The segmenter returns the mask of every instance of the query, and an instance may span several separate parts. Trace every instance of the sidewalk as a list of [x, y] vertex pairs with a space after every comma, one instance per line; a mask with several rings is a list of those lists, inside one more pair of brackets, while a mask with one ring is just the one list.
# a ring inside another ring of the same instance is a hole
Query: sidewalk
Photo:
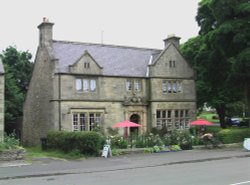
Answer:
[[131, 169], [151, 167], [167, 165], [173, 165], [189, 163], [199, 163], [208, 161], [219, 160], [226, 160], [246, 157], [250, 157], [250, 152], [238, 147], [225, 147], [222, 149], [216, 149], [212, 150], [198, 149], [174, 152], [168, 152], [148, 154], [140, 153], [132, 153], [116, 157], [106, 158], [98, 157], [94, 158], [89, 158], [85, 160], [77, 160], [73, 161], [59, 160], [47, 158], [39, 158], [35, 160], [31, 163], [24, 161], [12, 161], [8, 163], [4, 162], [0, 162], [0, 180], [12, 178], [38, 177], [45, 176], [61, 175], [70, 174], [92, 173], [106, 171], [110, 171]]

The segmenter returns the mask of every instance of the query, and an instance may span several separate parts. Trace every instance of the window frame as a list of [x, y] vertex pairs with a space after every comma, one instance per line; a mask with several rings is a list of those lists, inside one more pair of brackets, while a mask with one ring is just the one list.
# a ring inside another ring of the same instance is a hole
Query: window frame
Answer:
[[97, 91], [97, 79], [95, 78], [90, 78], [86, 77], [88, 78], [82, 77], [76, 77], [75, 82], [75, 89], [77, 93], [93, 93]]
[[126, 82], [126, 91], [129, 92], [142, 92], [142, 79], [127, 79]]
[[73, 111], [72, 114], [72, 131], [90, 131], [94, 129], [96, 127], [94, 126], [101, 127], [103, 124], [103, 112], [89, 111], [81, 112], [83, 111]]
[[182, 81], [180, 80], [171, 80], [163, 79], [162, 82], [162, 93], [165, 94], [173, 94], [182, 93]]
[[189, 128], [190, 114], [190, 110], [188, 109], [157, 109], [156, 112], [156, 125], [157, 129], [161, 129], [164, 127], [166, 127], [168, 131], [175, 129], [179, 130], [180, 129], [187, 129]]

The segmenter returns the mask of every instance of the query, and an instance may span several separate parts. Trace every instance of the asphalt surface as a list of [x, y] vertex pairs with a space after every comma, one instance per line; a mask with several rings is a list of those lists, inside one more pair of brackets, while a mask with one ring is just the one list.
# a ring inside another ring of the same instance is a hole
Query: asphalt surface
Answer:
[[0, 162], [0, 185], [1, 181], [11, 179], [20, 179], [36, 177], [41, 177], [58, 176], [80, 174], [92, 174], [97, 172], [118, 171], [122, 171], [130, 169], [134, 170], [139, 169], [154, 167], [169, 166], [179, 164], [192, 164], [205, 162], [212, 161], [217, 161], [227, 159], [246, 158], [250, 158], [250, 152], [238, 147], [228, 147], [230, 148], [216, 149], [211, 150], [199, 149], [192, 150], [173, 152], [167, 152], [148, 154], [139, 153], [135, 154], [134, 153], [120, 156], [116, 157], [106, 158], [99, 157], [95, 158], [90, 158], [82, 160], [67, 161], [65, 160], [59, 160], [48, 158], [40, 158], [34, 159], [31, 163], [26, 161], [20, 161]]

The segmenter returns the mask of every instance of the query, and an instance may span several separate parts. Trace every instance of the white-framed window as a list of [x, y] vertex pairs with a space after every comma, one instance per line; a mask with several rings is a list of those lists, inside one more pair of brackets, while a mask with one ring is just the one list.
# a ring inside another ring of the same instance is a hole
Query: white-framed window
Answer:
[[189, 128], [189, 123], [190, 119], [189, 114], [189, 110], [185, 109], [180, 109], [182, 110], [156, 110], [156, 126], [158, 129], [162, 129], [163, 127], [168, 128], [166, 129], [170, 131], [172, 128], [179, 129], [185, 129]]
[[185, 109], [180, 109], [182, 110], [174, 110], [175, 114], [174, 112], [175, 128], [178, 129], [185, 129], [189, 128], [189, 123], [190, 119], [189, 110]]
[[156, 112], [157, 124], [158, 125], [156, 125], [158, 129], [160, 129], [164, 127], [165, 127], [169, 130], [171, 130], [171, 124], [172, 126], [171, 121], [172, 123], [171, 116], [171, 110], [157, 110]]
[[132, 79], [131, 81], [130, 79], [126, 81], [126, 90], [128, 91], [132, 91]]
[[162, 85], [162, 91], [163, 93], [167, 93], [168, 87], [167, 81], [165, 80], [163, 80]]
[[73, 112], [72, 115], [72, 131], [90, 131], [94, 129], [95, 127], [99, 127], [100, 128], [102, 124], [102, 113], [98, 112]]
[[72, 114], [73, 116], [73, 126], [72, 130], [75, 131], [86, 131], [86, 122], [87, 122], [86, 118], [86, 114], [84, 113], [74, 113]]
[[134, 90], [138, 92], [140, 92], [142, 88], [141, 87], [141, 80], [137, 80], [139, 79], [135, 80], [134, 81]]
[[126, 84], [126, 90], [129, 91], [134, 91], [138, 92], [142, 91], [142, 81], [139, 79], [127, 79]]
[[162, 83], [162, 92], [165, 93], [181, 93], [182, 91], [182, 82], [180, 81], [167, 80], [163, 80]]
[[82, 78], [76, 78], [75, 82], [76, 84], [76, 91], [79, 92], [96, 92], [96, 79]]

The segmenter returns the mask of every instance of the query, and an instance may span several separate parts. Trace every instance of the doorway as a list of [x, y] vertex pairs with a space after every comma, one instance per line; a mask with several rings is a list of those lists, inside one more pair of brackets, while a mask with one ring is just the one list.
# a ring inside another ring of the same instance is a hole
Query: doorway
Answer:
[[[130, 121], [135, 123], [140, 124], [140, 116], [138, 114], [134, 114], [130, 116]], [[130, 135], [133, 136], [137, 136], [139, 132], [139, 128], [137, 127], [130, 127]]]

